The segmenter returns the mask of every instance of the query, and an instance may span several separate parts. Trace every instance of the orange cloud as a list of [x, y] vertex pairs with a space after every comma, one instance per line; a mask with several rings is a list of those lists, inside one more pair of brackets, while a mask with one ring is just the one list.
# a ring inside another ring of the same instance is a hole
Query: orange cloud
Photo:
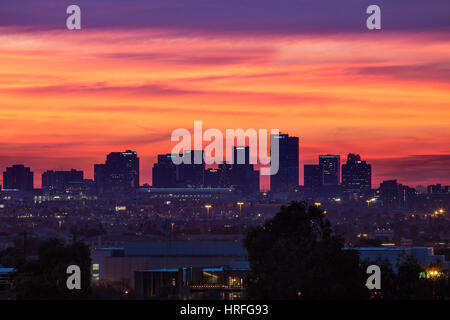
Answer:
[[[397, 33], [331, 35], [261, 36], [248, 37], [242, 36], [188, 36], [162, 30], [123, 30], [24, 32], [12, 29], [0, 30], [0, 134], [2, 138], [0, 153], [0, 168], [19, 162], [30, 165], [37, 173], [58, 165], [60, 169], [78, 168], [87, 171], [86, 176], [92, 177], [92, 163], [104, 160], [105, 154], [113, 150], [136, 149], [144, 160], [141, 181], [150, 183], [152, 162], [156, 154], [171, 151], [170, 132], [179, 127], [192, 128], [194, 120], [202, 120], [205, 128], [274, 128], [299, 136], [302, 164], [317, 158], [317, 153], [341, 153], [356, 152], [371, 160], [422, 154], [437, 155], [450, 153], [450, 85], [449, 80], [450, 42], [446, 36], [433, 33], [416, 35]], [[374, 166], [375, 184], [383, 177]], [[35, 177], [38, 187], [40, 177]]]

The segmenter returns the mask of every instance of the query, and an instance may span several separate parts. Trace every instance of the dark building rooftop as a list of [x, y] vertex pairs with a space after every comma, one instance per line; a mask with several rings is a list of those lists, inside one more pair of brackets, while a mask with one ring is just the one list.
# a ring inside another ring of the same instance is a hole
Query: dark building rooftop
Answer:
[[193, 257], [195, 256], [199, 257], [218, 256], [234, 256], [247, 257], [247, 252], [241, 242], [221, 241], [176, 241], [172, 242], [130, 242], [125, 244], [124, 249], [124, 256], [189, 256]]

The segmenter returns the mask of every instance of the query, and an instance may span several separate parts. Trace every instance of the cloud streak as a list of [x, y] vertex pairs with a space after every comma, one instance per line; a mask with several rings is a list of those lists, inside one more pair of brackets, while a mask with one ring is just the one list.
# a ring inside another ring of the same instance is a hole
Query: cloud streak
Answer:
[[[401, 182], [432, 181], [448, 167], [446, 161], [430, 160], [422, 165], [430, 171], [424, 175], [419, 160], [409, 155], [450, 155], [450, 86], [449, 79], [450, 43], [441, 14], [448, 7], [447, 2], [432, 2], [439, 8], [428, 26], [419, 33], [411, 29], [413, 25], [401, 24], [382, 32], [372, 33], [359, 29], [364, 22], [360, 1], [337, 7], [338, 0], [317, 14], [313, 1], [259, 1], [254, 8], [255, 1], [191, 1], [130, 1], [126, 9], [114, 1], [98, 1], [82, 2], [86, 26], [80, 33], [59, 29], [65, 15], [56, 14], [63, 2], [28, 2], [30, 10], [13, 2], [7, 7], [0, 5], [0, 81], [0, 169], [19, 161], [32, 166], [37, 171], [47, 169], [50, 164], [58, 167], [84, 169], [89, 177], [94, 163], [103, 161], [106, 153], [135, 148], [143, 160], [142, 182], [150, 182], [152, 162], [156, 154], [171, 152], [170, 132], [177, 128], [192, 128], [193, 120], [202, 120], [205, 128], [274, 128], [299, 136], [302, 161], [314, 161], [318, 154], [355, 152], [374, 163], [374, 184], [385, 178], [399, 178]], [[427, 2], [399, 1], [383, 7], [384, 26], [389, 27], [389, 6], [404, 13], [417, 10], [429, 15], [434, 10]], [[341, 29], [331, 28], [343, 16], [351, 27]], [[299, 17], [299, 25], [290, 20], [306, 3], [311, 4]], [[165, 11], [179, 18], [172, 24], [162, 19]], [[109, 28], [115, 15], [125, 17], [113, 28]], [[159, 13], [162, 18], [143, 20], [150, 14]], [[450, 184], [449, 178], [443, 173], [441, 182]], [[113, 8], [105, 12], [100, 10], [103, 4]], [[412, 7], [402, 12], [401, 3]], [[293, 9], [292, 15], [284, 15], [287, 9]], [[338, 12], [338, 18], [331, 19], [331, 14]], [[93, 13], [101, 20], [94, 23]], [[224, 2], [233, 9], [223, 8]]]

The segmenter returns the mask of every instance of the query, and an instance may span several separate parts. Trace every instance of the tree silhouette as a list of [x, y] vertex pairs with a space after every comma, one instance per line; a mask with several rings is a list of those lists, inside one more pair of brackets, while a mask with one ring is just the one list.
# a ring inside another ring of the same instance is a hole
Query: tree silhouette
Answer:
[[324, 217], [323, 211], [316, 206], [307, 206], [305, 202], [293, 202], [288, 206], [283, 206], [274, 218], [267, 221], [263, 225], [251, 229], [244, 240], [244, 244], [248, 251], [251, 268], [247, 291], [248, 298], [263, 299], [359, 299], [369, 297], [369, 292], [365, 286], [367, 276], [360, 266], [358, 255], [352, 250], [343, 250], [342, 240], [332, 234], [330, 223]]
[[[57, 239], [50, 239], [39, 248], [38, 259], [26, 262], [17, 267], [17, 273], [13, 276], [13, 281], [16, 292], [17, 299], [84, 299], [88, 297], [91, 291], [90, 282], [90, 267], [91, 263], [89, 247], [82, 243], [73, 243], [67, 246], [61, 241]], [[68, 290], [66, 282], [69, 275], [66, 272], [68, 265], [78, 265], [81, 270], [81, 290]]]

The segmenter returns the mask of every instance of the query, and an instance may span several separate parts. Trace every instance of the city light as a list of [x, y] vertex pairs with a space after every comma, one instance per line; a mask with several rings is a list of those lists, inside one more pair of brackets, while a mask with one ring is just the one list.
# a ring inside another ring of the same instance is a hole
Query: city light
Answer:
[[430, 279], [438, 278], [441, 274], [441, 272], [439, 270], [435, 269], [428, 269], [427, 272], [427, 278], [432, 278]]
[[242, 207], [244, 204], [244, 202], [240, 202], [242, 201], [238, 202], [237, 201], [237, 205], [239, 205], [240, 213], [241, 216], [242, 214]]
[[208, 219], [210, 215], [210, 210], [212, 207], [212, 205], [211, 204], [207, 204], [204, 206], [207, 210], [207, 215]]

